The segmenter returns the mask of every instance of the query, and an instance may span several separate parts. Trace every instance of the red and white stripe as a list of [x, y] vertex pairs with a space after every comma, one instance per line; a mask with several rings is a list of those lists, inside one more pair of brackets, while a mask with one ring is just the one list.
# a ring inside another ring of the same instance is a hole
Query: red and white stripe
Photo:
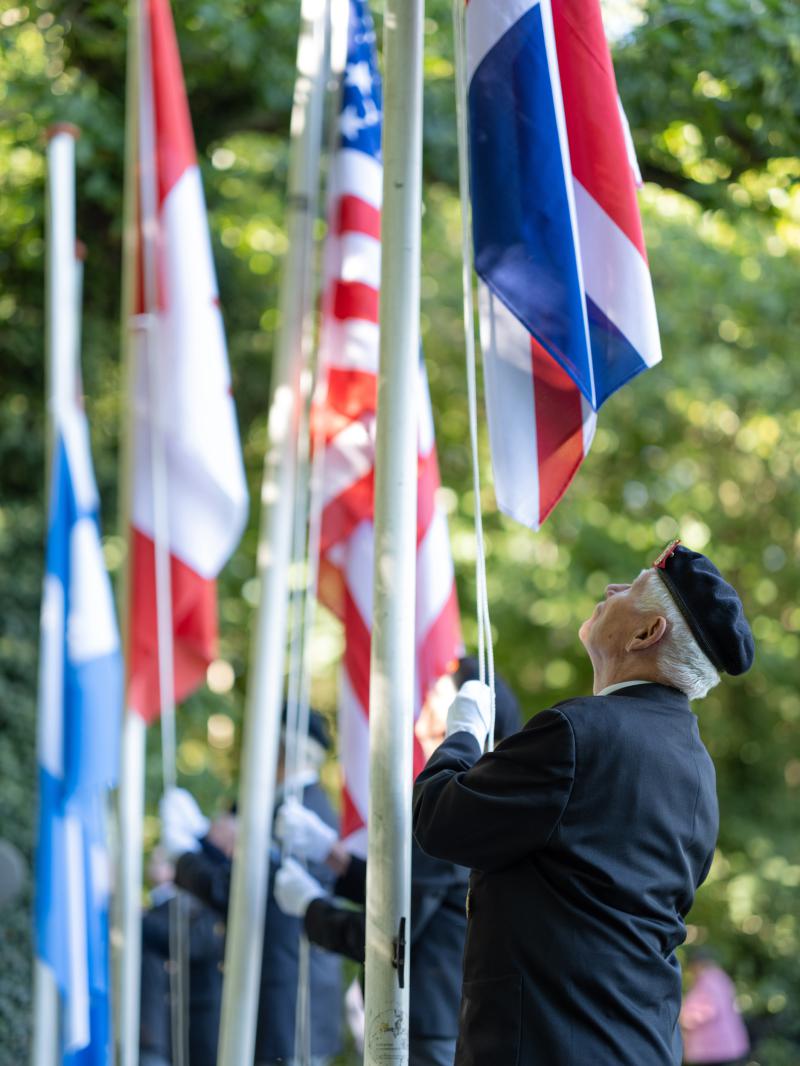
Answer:
[[[136, 314], [131, 325], [137, 340], [133, 447], [132, 524], [130, 571], [129, 705], [150, 722], [160, 711], [156, 626], [154, 489], [151, 470], [151, 447], [155, 418], [148, 346], [156, 345], [162, 411], [167, 413], [163, 431], [171, 576], [175, 695], [179, 702], [202, 683], [208, 663], [215, 657], [217, 637], [216, 576], [238, 543], [246, 521], [248, 500], [203, 192], [169, 0], [144, 0], [139, 102], [141, 182], [152, 181], [155, 187], [139, 189]], [[145, 240], [155, 252], [157, 307], [146, 307]], [[153, 204], [155, 217], [146, 217], [148, 202]]]
[[592, 0], [577, 4], [556, 0], [552, 4], [552, 17], [573, 183], [579, 243], [586, 294], [638, 352], [648, 367], [661, 361], [661, 347], [653, 290], [636, 190], [642, 180], [627, 120], [618, 94], [611, 56], [604, 30], [600, 4]]
[[[365, 829], [368, 806], [368, 725], [374, 541], [374, 456], [379, 346], [378, 307], [380, 272], [380, 212], [382, 188], [382, 166], [364, 153], [345, 148], [338, 152], [333, 164], [329, 238], [327, 242], [321, 369], [324, 397], [314, 408], [315, 433], [324, 440], [325, 454], [319, 598], [342, 621], [346, 637], [339, 696], [340, 755], [344, 775], [342, 833], [353, 851], [366, 853]], [[431, 410], [424, 367], [420, 362], [419, 387], [416, 646], [417, 692], [415, 714], [419, 712], [428, 689], [450, 668], [463, 649], [446, 517], [435, 499], [440, 483]], [[415, 743], [415, 773], [424, 765], [421, 749]]]
[[[535, 529], [541, 525], [565, 493], [593, 442], [597, 416], [570, 377], [538, 343], [501, 301], [494, 297], [486, 285], [479, 283], [479, 312], [487, 396], [487, 417], [493, 461], [496, 470], [514, 470], [515, 478], [496, 478], [495, 487], [499, 508]], [[525, 463], [520, 462], [521, 455], [528, 457]]]

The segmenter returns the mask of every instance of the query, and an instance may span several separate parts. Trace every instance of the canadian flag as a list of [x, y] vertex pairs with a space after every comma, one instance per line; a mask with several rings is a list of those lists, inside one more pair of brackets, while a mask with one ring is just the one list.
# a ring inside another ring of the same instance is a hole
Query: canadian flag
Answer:
[[135, 350], [132, 475], [128, 705], [149, 722], [160, 713], [156, 596], [155, 525], [159, 515], [156, 493], [162, 492], [161, 524], [169, 542], [175, 700], [179, 702], [202, 683], [209, 662], [215, 657], [217, 636], [216, 577], [238, 543], [246, 521], [248, 499], [203, 192], [169, 0], [141, 0], [139, 45], [138, 96], [136, 291], [132, 324]]

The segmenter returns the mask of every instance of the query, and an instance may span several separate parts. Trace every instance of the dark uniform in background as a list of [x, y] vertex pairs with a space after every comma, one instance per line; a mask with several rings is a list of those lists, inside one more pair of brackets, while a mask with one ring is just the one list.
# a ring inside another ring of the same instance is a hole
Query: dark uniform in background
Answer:
[[661, 684], [640, 684], [605, 695], [569, 700], [535, 716], [524, 729], [482, 757], [478, 741], [468, 732], [455, 732], [436, 751], [417, 780], [414, 793], [414, 834], [419, 845], [432, 856], [472, 867], [457, 1066], [675, 1066], [681, 1060], [679, 1021], [681, 981], [675, 950], [685, 938], [684, 918], [711, 864], [718, 828], [715, 774], [685, 694]]
[[[274, 901], [274, 874], [280, 863], [280, 855], [273, 849], [270, 858], [270, 871], [256, 1041], [255, 1061], [260, 1064], [293, 1059], [294, 1045], [299, 939], [302, 927], [301, 920], [283, 914]], [[310, 971], [311, 1019], [311, 1052], [313, 1056], [333, 1056], [341, 1050], [342, 992], [340, 959], [317, 947], [312, 947]], [[232, 863], [226, 859], [220, 863], [205, 844], [203, 851], [186, 854], [179, 859], [176, 871], [176, 883], [210, 905], [223, 915], [227, 915]], [[322, 787], [316, 781], [303, 790], [303, 804], [315, 813], [329, 826], [338, 829], [338, 820]], [[311, 863], [308, 870], [330, 890], [335, 877], [327, 867]]]
[[[457, 1037], [462, 980], [462, 962], [467, 923], [465, 906], [469, 875], [469, 869], [446, 858], [433, 858], [412, 841], [411, 883], [409, 1010], [410, 1066], [451, 1066]], [[311, 901], [305, 916], [306, 933], [312, 942], [363, 963], [365, 955], [365, 912], [344, 909], [326, 897]], [[496, 677], [496, 733], [499, 739], [519, 729], [521, 721], [518, 703], [511, 689], [502, 678]], [[333, 895], [365, 906], [366, 861], [353, 856], [346, 871], [334, 884]], [[463, 658], [454, 676], [457, 686], [479, 676], [478, 662], [473, 658]]]
[[[224, 922], [216, 912], [187, 896], [179, 898], [180, 918], [185, 924], [189, 962], [186, 987], [188, 1018], [188, 1066], [216, 1066], [222, 991], [222, 967], [224, 956]], [[140, 1015], [140, 1058], [143, 1066], [172, 1062], [170, 960], [170, 923], [174, 916], [175, 901], [169, 899], [153, 907], [142, 916], [141, 1006]]]
[[[410, 990], [409, 1025], [412, 1066], [437, 1062], [438, 1043], [452, 1044], [457, 1036], [459, 1004], [461, 993], [461, 968], [466, 926], [465, 901], [469, 871], [453, 863], [431, 858], [414, 845], [412, 850], [411, 916], [410, 927]], [[311, 901], [305, 916], [305, 928], [311, 942], [363, 964], [365, 955], [365, 912], [345, 909], [326, 897]], [[333, 885], [334, 896], [365, 906], [366, 861], [353, 856], [347, 871]], [[453, 1049], [450, 1045], [448, 1060], [452, 1062]]]

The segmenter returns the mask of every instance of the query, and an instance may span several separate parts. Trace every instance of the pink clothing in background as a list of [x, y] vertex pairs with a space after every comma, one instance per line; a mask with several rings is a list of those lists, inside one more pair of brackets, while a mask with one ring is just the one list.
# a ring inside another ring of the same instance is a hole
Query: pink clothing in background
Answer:
[[688, 1064], [705, 1064], [725, 1062], [743, 1057], [749, 1050], [749, 1039], [744, 1025], [735, 1003], [735, 990], [732, 982], [722, 969], [714, 965], [709, 965], [700, 971], [693, 986], [684, 999], [680, 1017], [684, 1044], [684, 1061]]

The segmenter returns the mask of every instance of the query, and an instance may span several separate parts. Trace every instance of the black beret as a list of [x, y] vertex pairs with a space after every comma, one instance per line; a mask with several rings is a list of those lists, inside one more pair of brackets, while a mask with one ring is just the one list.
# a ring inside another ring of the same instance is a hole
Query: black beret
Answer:
[[[520, 730], [522, 725], [519, 706], [517, 699], [507, 682], [495, 673], [495, 739], [498, 741], [515, 733]], [[479, 680], [480, 676], [479, 664], [476, 657], [464, 657], [459, 660], [458, 666], [453, 676], [457, 689], [466, 682], [472, 680]]]
[[679, 541], [673, 541], [652, 564], [684, 618], [702, 650], [718, 670], [735, 676], [746, 672], [752, 664], [754, 655], [754, 640], [738, 594], [708, 558], [681, 545]]

